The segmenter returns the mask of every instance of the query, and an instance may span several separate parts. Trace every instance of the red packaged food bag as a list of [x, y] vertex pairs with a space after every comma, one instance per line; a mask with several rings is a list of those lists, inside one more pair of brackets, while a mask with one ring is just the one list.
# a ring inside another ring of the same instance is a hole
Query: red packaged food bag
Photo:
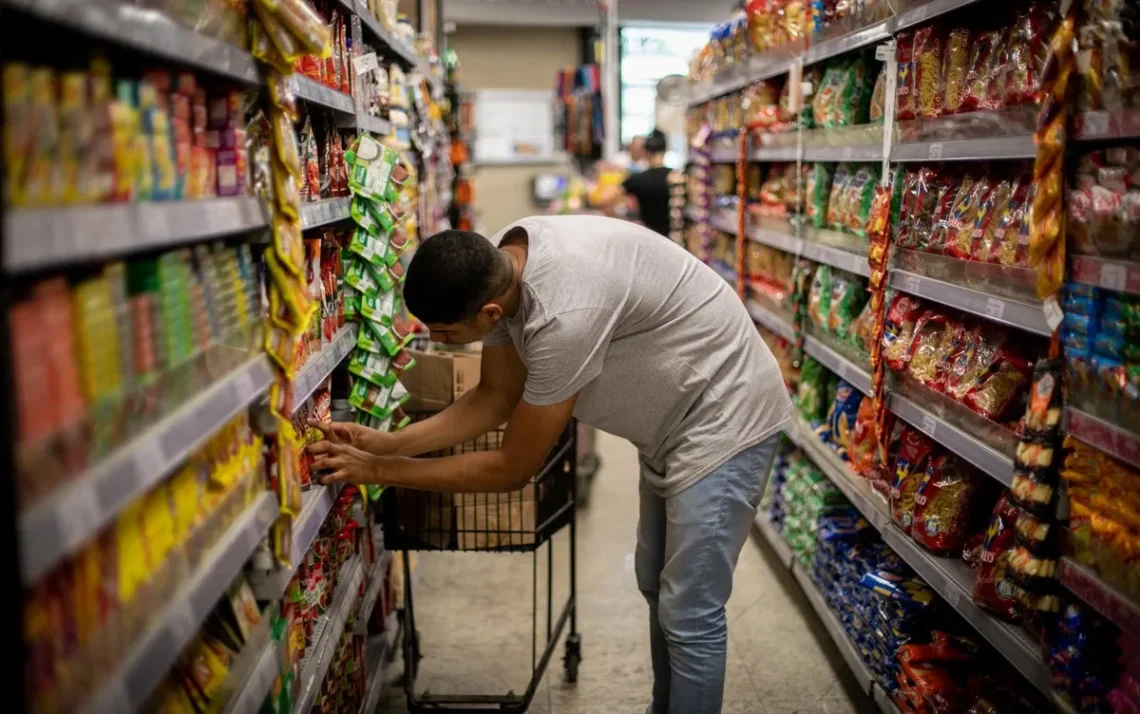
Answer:
[[1020, 179], [998, 181], [979, 205], [970, 234], [970, 260], [986, 263], [989, 259], [989, 249], [995, 233], [1001, 222], [1002, 215], [1006, 212], [1019, 184]]
[[890, 504], [892, 519], [905, 532], [910, 533], [914, 512], [914, 499], [923, 469], [934, 448], [933, 443], [924, 435], [912, 427], [904, 426], [899, 441], [900, 445], [893, 462], [892, 473], [892, 486], [890, 496]]
[[932, 309], [926, 309], [917, 321], [907, 360], [907, 371], [909, 375], [923, 385], [937, 389], [940, 381], [939, 374], [940, 370], [944, 373], [945, 369], [942, 365], [943, 360], [947, 358], [953, 348], [952, 340], [955, 332], [960, 326], [952, 322], [942, 312]]
[[962, 100], [958, 108], [958, 112], [970, 112], [987, 107], [990, 84], [994, 77], [995, 66], [1004, 46], [1004, 35], [1002, 29], [975, 34], [971, 39], [970, 59], [966, 75], [966, 85]]
[[1040, 77], [1050, 50], [1047, 36], [1056, 18], [1050, 6], [1039, 2], [1032, 4], [1016, 21], [1011, 31], [1005, 63], [1004, 102], [1007, 106], [1023, 103], [1035, 103], [1040, 101]]
[[964, 403], [978, 414], [995, 421], [1000, 421], [1028, 386], [1032, 373], [1032, 365], [1024, 358], [1002, 346], [997, 352], [989, 368], [976, 385], [966, 396]]
[[885, 319], [882, 347], [882, 353], [888, 368], [894, 371], [902, 371], [906, 366], [909, 354], [909, 348], [914, 332], [915, 324], [922, 306], [920, 299], [899, 292], [892, 302]]
[[942, 114], [952, 114], [960, 111], [965, 97], [968, 70], [971, 57], [971, 34], [967, 28], [961, 27], [950, 31], [946, 39], [942, 74], [945, 89], [942, 110]]
[[913, 661], [901, 661], [902, 669], [914, 684], [916, 689], [933, 714], [949, 714], [960, 711], [961, 688], [946, 669], [934, 663], [921, 663]]
[[1035, 191], [1034, 185], [1027, 175], [1018, 181], [1018, 185], [1005, 209], [999, 217], [999, 222], [992, 235], [986, 254], [988, 262], [1009, 267], [1026, 267], [1028, 263], [1028, 253], [1030, 222], [1030, 209]]
[[1018, 509], [1004, 492], [994, 510], [982, 548], [978, 573], [973, 593], [973, 602], [1007, 620], [1017, 622], [1020, 616], [1020, 608], [1016, 599], [1016, 584], [1009, 569], [1009, 559], [1014, 546], [1015, 526]]
[[944, 224], [945, 230], [941, 236], [942, 252], [947, 255], [962, 260], [970, 260], [973, 242], [973, 230], [980, 212], [993, 193], [994, 186], [988, 178], [983, 176], [967, 191], [958, 195]]
[[910, 32], [903, 32], [896, 37], [896, 54], [898, 66], [897, 74], [896, 107], [896, 119], [902, 121], [915, 119], [918, 115], [916, 109], [914, 49], [914, 34]]
[[915, 31], [913, 53], [915, 100], [915, 110], [917, 115], [925, 118], [936, 117], [941, 114], [943, 105], [943, 37], [941, 32], [936, 26], [928, 25]]
[[936, 555], [947, 557], [959, 557], [968, 535], [972, 507], [977, 486], [975, 473], [951, 454], [944, 453], [932, 458], [916, 491], [911, 535], [914, 540]]
[[914, 230], [916, 239], [914, 249], [919, 250], [940, 253], [943, 247], [942, 238], [944, 232], [938, 230], [944, 226], [959, 193], [969, 190], [973, 185], [973, 180], [970, 176], [961, 177], [944, 170], [929, 184], [930, 192], [922, 206], [925, 210], [916, 217]]
[[983, 330], [980, 325], [968, 330], [959, 349], [951, 356], [944, 389], [945, 394], [960, 403], [987, 373], [997, 353], [998, 348], [1004, 343], [1005, 337], [1003, 333]]
[[849, 438], [847, 448], [847, 454], [850, 465], [857, 473], [865, 474], [872, 468], [874, 461], [874, 452], [877, 440], [875, 421], [874, 404], [872, 399], [863, 399], [857, 412], [854, 430]]

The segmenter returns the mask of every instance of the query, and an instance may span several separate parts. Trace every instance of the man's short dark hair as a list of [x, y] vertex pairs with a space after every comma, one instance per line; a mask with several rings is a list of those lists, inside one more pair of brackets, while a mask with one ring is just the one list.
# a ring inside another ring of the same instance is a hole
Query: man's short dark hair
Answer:
[[454, 323], [469, 320], [489, 301], [504, 294], [509, 289], [511, 274], [509, 259], [485, 237], [475, 232], [455, 230], [446, 230], [427, 238], [417, 249], [409, 267], [404, 287], [404, 295], [408, 309], [417, 318], [426, 323]]
[[667, 140], [665, 134], [659, 130], [655, 129], [648, 134], [645, 140], [645, 148], [646, 152], [656, 154], [661, 153], [665, 153], [667, 149]]

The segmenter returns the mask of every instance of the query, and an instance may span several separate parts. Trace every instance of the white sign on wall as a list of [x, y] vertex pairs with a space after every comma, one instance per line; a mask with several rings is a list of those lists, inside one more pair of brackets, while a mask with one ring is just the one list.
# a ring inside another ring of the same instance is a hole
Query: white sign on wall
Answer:
[[555, 149], [553, 96], [551, 90], [477, 90], [475, 94], [475, 120], [476, 138], [474, 150], [475, 165], [538, 163], [550, 163], [562, 161], [565, 155]]

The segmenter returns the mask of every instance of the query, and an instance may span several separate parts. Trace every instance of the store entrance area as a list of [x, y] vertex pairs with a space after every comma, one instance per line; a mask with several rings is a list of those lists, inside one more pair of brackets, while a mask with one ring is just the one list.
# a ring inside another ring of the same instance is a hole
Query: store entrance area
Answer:
[[[536, 714], [642, 714], [648, 702], [652, 679], [648, 640], [647, 607], [635, 584], [633, 561], [638, 504], [636, 451], [628, 442], [600, 433], [596, 445], [602, 464], [591, 487], [589, 507], [579, 511], [579, 620], [584, 655], [577, 684], [563, 683], [559, 647], [529, 709]], [[723, 714], [843, 714], [879, 711], [861, 691], [787, 569], [780, 566], [766, 545], [753, 536], [741, 551], [732, 598], [728, 601], [729, 647]], [[524, 690], [529, 679], [531, 650], [532, 558], [529, 554], [422, 553], [414, 585], [416, 614], [423, 654], [416, 688], [437, 694], [482, 692], [492, 694]], [[555, 538], [555, 603], [561, 602], [565, 593], [566, 531]], [[386, 689], [378, 714], [405, 714], [404, 689], [394, 680]], [[545, 607], [545, 559], [540, 556], [538, 604]], [[538, 647], [541, 652], [546, 615], [540, 610]], [[394, 677], [402, 670], [398, 660], [389, 669]]]

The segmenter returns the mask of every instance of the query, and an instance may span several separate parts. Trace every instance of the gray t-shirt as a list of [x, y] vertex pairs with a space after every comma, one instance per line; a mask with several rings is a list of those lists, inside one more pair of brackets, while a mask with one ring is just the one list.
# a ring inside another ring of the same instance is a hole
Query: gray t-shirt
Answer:
[[523, 400], [534, 405], [553, 405], [579, 393], [574, 415], [583, 422], [631, 441], [640, 451], [643, 473], [653, 491], [665, 498], [682, 491], [744, 449], [761, 442], [787, 425], [792, 408], [777, 362], [759, 336], [742, 302], [722, 278], [679, 246], [640, 226], [610, 218], [583, 216], [530, 217], [512, 224], [491, 239], [497, 246], [510, 229], [521, 226], [528, 235], [528, 256], [522, 275], [522, 292], [519, 312], [503, 321], [483, 340], [486, 345], [514, 344], [528, 371]]

